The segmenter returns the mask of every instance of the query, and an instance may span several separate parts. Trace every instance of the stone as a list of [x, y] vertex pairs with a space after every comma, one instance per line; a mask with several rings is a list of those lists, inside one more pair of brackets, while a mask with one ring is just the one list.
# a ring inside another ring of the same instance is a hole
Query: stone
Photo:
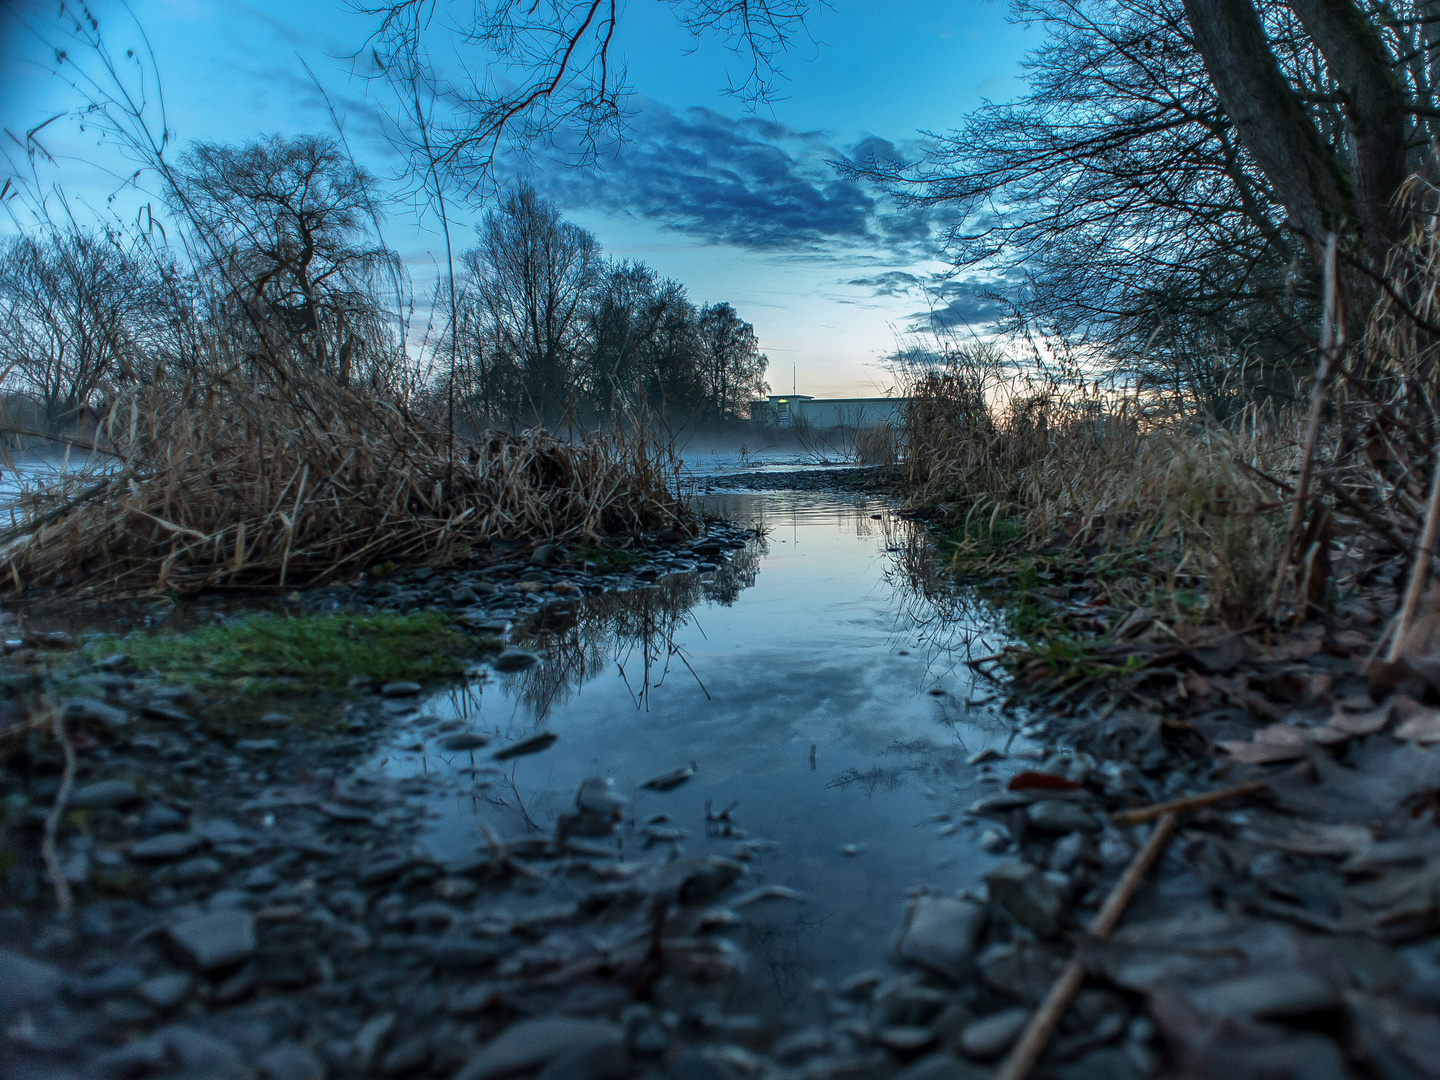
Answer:
[[157, 975], [141, 981], [135, 988], [136, 994], [149, 1005], [161, 1010], [167, 1010], [175, 1007], [185, 1000], [189, 994], [193, 985], [193, 979], [189, 974], [178, 972]]
[[80, 887], [86, 885], [90, 881], [92, 870], [92, 864], [89, 855], [84, 852], [77, 852], [64, 859], [61, 867], [62, 875], [68, 884], [74, 887]]
[[481, 939], [457, 937], [441, 937], [432, 944], [429, 954], [430, 962], [439, 970], [468, 970], [490, 965], [517, 948], [517, 943], [508, 938], [495, 938]]
[[200, 971], [210, 972], [232, 966], [250, 957], [256, 948], [254, 917], [247, 910], [231, 909], [191, 918], [169, 928], [168, 935], [175, 944]]
[[968, 1062], [947, 1051], [942, 1050], [926, 1055], [892, 1076], [892, 1080], [988, 1080], [989, 1072]]
[[1330, 1011], [1341, 1007], [1341, 998], [1335, 987], [1324, 980], [1302, 971], [1287, 971], [1273, 974], [1254, 974], [1213, 985], [1190, 993], [1190, 1001], [1201, 1011], [1212, 1015], [1231, 1017], [1252, 1016], [1264, 1019], [1290, 1017]]
[[294, 1042], [284, 1042], [261, 1054], [257, 1063], [263, 1080], [325, 1080], [327, 1072], [324, 1064], [313, 1052]]
[[352, 1054], [355, 1067], [362, 1074], [369, 1071], [378, 1059], [395, 1027], [396, 1015], [392, 1012], [386, 1012], [374, 1016], [364, 1024], [354, 1038], [352, 1045]]
[[156, 803], [148, 807], [142, 817], [141, 823], [142, 827], [146, 832], [153, 833], [177, 830], [186, 824], [186, 817], [178, 811], [168, 806]]
[[117, 779], [94, 782], [77, 788], [71, 794], [67, 806], [74, 809], [99, 810], [109, 810], [122, 808], [138, 800], [140, 796], [137, 786], [133, 781]]
[[1031, 1015], [1030, 1010], [1018, 1007], [1005, 1010], [972, 1023], [963, 1030], [960, 1037], [960, 1047], [966, 1055], [981, 1060], [988, 1060], [998, 1057], [1011, 1046], [1025, 1028]]
[[529, 560], [532, 565], [544, 567], [551, 566], [560, 561], [563, 556], [563, 550], [559, 545], [551, 544], [543, 544], [536, 548]]
[[130, 849], [131, 858], [142, 861], [169, 861], [183, 858], [197, 851], [203, 845], [204, 839], [192, 832], [171, 832], [160, 834], [132, 845]]
[[271, 727], [286, 727], [294, 723], [293, 718], [290, 714], [276, 711], [272, 711], [262, 715], [259, 722], [263, 725]]
[[187, 1076], [204, 1077], [208, 1080], [239, 1080], [253, 1076], [253, 1070], [246, 1065], [239, 1050], [232, 1044], [188, 1025], [176, 1024], [158, 1030], [154, 1034], [164, 1040], [170, 1055], [176, 1060], [182, 1074]]
[[196, 723], [195, 718], [188, 713], [172, 706], [156, 703], [152, 701], [141, 706], [141, 714], [148, 718], [184, 726], [190, 726]]
[[1102, 824], [1099, 819], [1083, 807], [1069, 800], [1049, 799], [1033, 803], [1027, 808], [1026, 817], [1030, 824], [1039, 831], [1055, 834], [1064, 834], [1078, 831], [1089, 832], [1100, 831]]
[[540, 663], [540, 657], [531, 652], [518, 649], [506, 649], [497, 655], [491, 662], [494, 669], [499, 672], [506, 673], [512, 673], [527, 670]]
[[990, 898], [1007, 912], [1016, 923], [1042, 938], [1053, 937], [1059, 930], [1064, 898], [1057, 886], [1035, 867], [1022, 862], [1012, 861], [995, 866], [986, 876]]
[[558, 736], [552, 732], [543, 732], [518, 741], [496, 750], [492, 756], [496, 760], [503, 761], [540, 752], [548, 748], [558, 740]]
[[380, 692], [383, 697], [390, 698], [404, 698], [418, 696], [423, 690], [421, 683], [410, 681], [394, 681], [383, 685]]
[[426, 1064], [433, 1055], [429, 1038], [424, 1035], [415, 1035], [402, 1041], [381, 1059], [379, 1070], [381, 1074], [387, 1076], [400, 1076], [416, 1071]]
[[275, 738], [256, 739], [249, 738], [238, 740], [233, 746], [239, 752], [260, 753], [277, 752], [280, 748], [280, 743]]
[[452, 1080], [489, 1080], [519, 1072], [538, 1069], [560, 1060], [571, 1061], [585, 1056], [624, 1053], [625, 1046], [623, 1029], [608, 1022], [566, 1017], [549, 1017], [518, 1021], [472, 1056]]
[[241, 881], [241, 886], [246, 889], [254, 891], [263, 891], [271, 889], [279, 884], [279, 878], [273, 868], [267, 865], [261, 865], [251, 869]]
[[468, 878], [460, 877], [442, 877], [432, 883], [432, 891], [437, 898], [444, 901], [454, 902], [468, 899], [476, 893], [478, 886]]
[[144, 971], [132, 964], [119, 964], [98, 974], [72, 980], [65, 987], [66, 996], [79, 1003], [93, 1003], [118, 994], [127, 992], [139, 985], [144, 979]]
[[173, 881], [178, 884], [194, 884], [214, 879], [222, 875], [223, 868], [219, 861], [210, 856], [197, 856], [178, 863], [173, 869]]
[[68, 721], [93, 722], [111, 729], [119, 728], [129, 723], [129, 714], [124, 710], [99, 699], [84, 697], [67, 699], [62, 705], [62, 717]]
[[488, 737], [472, 732], [457, 732], [440, 738], [438, 745], [441, 749], [454, 752], [459, 752], [471, 750], [485, 746], [489, 741]]
[[973, 966], [976, 939], [984, 926], [986, 917], [984, 907], [972, 900], [927, 894], [914, 898], [908, 907], [904, 923], [895, 943], [894, 950], [898, 957], [920, 965], [958, 982], [964, 979]]

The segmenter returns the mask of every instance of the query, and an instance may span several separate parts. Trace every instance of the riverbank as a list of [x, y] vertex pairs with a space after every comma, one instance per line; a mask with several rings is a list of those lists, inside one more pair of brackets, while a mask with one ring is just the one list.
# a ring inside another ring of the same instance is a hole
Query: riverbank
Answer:
[[[395, 568], [355, 589], [286, 596], [291, 611], [372, 615], [442, 608], [478, 638], [503, 633], [470, 680], [447, 689], [347, 685], [312, 720], [261, 713], [242, 729], [228, 692], [196, 692], [101, 656], [65, 691], [80, 801], [57, 819], [56, 859], [75, 880], [76, 917], [62, 920], [36, 854], [63, 775], [63, 758], [37, 729], [6, 762], [9, 870], [0, 987], [22, 986], [6, 1041], [30, 1075], [863, 1077], [935, 1080], [986, 1076], [1014, 1041], [1152, 826], [1114, 817], [1150, 803], [1268, 777], [1269, 790], [1186, 816], [1110, 944], [1080, 949], [1089, 976], [1036, 1076], [1196, 1075], [1374, 1075], [1378, 1062], [1424, 1070], [1427, 996], [1439, 985], [1428, 921], [1430, 743], [1399, 738], [1401, 699], [1384, 704], [1386, 731], [1351, 699], [1365, 654], [1358, 637], [1199, 639], [1178, 650], [1154, 617], [1121, 638], [1144, 666], [1123, 703], [1011, 701], [1038, 657], [1005, 649], [1004, 612], [954, 584], [932, 545], [883, 501], [852, 492], [782, 491], [803, 476], [714, 480], [713, 488], [770, 493], [712, 496], [714, 513], [760, 529], [720, 528], [679, 548], [658, 536], [624, 567], [574, 550], [547, 567], [517, 557], [462, 579]], [[1317, 737], [1270, 766], [1231, 764], [1222, 746], [1267, 729], [1225, 696], [1307, 712]], [[36, 638], [5, 661], [23, 673], [70, 654]], [[211, 623], [221, 602], [171, 611], [162, 622]], [[1419, 800], [1388, 804], [1400, 775]]]

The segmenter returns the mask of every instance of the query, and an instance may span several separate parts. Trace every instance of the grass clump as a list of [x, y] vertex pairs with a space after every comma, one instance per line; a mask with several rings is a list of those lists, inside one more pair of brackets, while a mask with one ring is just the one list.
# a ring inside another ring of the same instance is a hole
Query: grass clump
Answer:
[[402, 680], [425, 682], [463, 675], [467, 657], [496, 642], [457, 631], [447, 616], [436, 612], [405, 615], [253, 615], [191, 633], [100, 638], [88, 647], [94, 656], [123, 650], [139, 668], [157, 671], [168, 680], [200, 685], [220, 684], [232, 691], [260, 695], [344, 690], [353, 678], [366, 677], [377, 683]]

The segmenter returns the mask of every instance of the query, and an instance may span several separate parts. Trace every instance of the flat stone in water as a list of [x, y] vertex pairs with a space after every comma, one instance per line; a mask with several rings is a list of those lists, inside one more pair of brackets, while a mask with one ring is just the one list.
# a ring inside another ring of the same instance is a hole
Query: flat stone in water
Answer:
[[1060, 834], [1081, 831], [1091, 832], [1100, 830], [1101, 824], [1093, 814], [1075, 803], [1063, 800], [1045, 800], [1030, 804], [1026, 813], [1028, 820], [1035, 828], [1048, 833]]
[[963, 1030], [960, 1037], [960, 1046], [967, 1055], [982, 1060], [987, 1060], [997, 1057], [1010, 1047], [1024, 1029], [1030, 1018], [1030, 1011], [1022, 1007], [1008, 1009], [972, 1023]]
[[234, 749], [243, 752], [271, 752], [278, 751], [280, 747], [278, 740], [271, 738], [265, 739], [243, 739], [236, 741]]
[[492, 756], [496, 760], [507, 760], [540, 752], [548, 748], [557, 741], [558, 736], [552, 732], [543, 732], [496, 750]]
[[166, 861], [184, 858], [199, 849], [203, 843], [202, 838], [194, 833], [184, 832], [173, 832], [160, 834], [132, 845], [130, 852], [132, 858], [143, 861]]
[[52, 998], [66, 982], [66, 976], [58, 967], [0, 948], [0, 1007], [8, 1008], [28, 1004], [40, 1004]]
[[471, 732], [458, 732], [441, 738], [438, 744], [441, 749], [449, 751], [463, 751], [475, 749], [487, 745], [489, 741], [487, 737]]
[[168, 933], [171, 939], [200, 971], [211, 971], [231, 966], [249, 957], [255, 951], [256, 943], [253, 916], [247, 911], [232, 909], [189, 919], [169, 928]]
[[81, 786], [72, 793], [67, 805], [72, 808], [98, 810], [118, 809], [139, 799], [139, 793], [136, 785], [132, 781], [116, 779], [96, 782]]
[[380, 692], [383, 697], [390, 698], [404, 698], [417, 696], [422, 693], [423, 687], [419, 683], [411, 681], [395, 681], [383, 685]]
[[185, 816], [178, 811], [168, 806], [161, 804], [154, 804], [147, 808], [142, 818], [142, 827], [148, 832], [158, 832], [174, 830], [184, 825], [186, 820]]
[[535, 666], [540, 662], [540, 658], [535, 654], [524, 650], [514, 649], [507, 649], [496, 656], [492, 662], [492, 666], [496, 671], [507, 673], [523, 671]]

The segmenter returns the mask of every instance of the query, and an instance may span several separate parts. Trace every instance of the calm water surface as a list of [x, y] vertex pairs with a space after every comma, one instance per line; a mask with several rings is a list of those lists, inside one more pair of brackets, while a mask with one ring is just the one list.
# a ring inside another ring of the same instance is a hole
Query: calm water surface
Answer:
[[[777, 492], [710, 496], [704, 509], [722, 519], [761, 525], [766, 532], [709, 581], [693, 574], [667, 578], [654, 588], [589, 599], [568, 612], [553, 612], [525, 644], [547, 655], [541, 667], [519, 675], [486, 675], [468, 687], [433, 697], [375, 758], [374, 768], [396, 777], [422, 772], [443, 777], [444, 794], [434, 797], [424, 841], [439, 858], [462, 856], [483, 844], [486, 826], [505, 838], [552, 829], [586, 776], [611, 776], [633, 812], [618, 841], [629, 850], [653, 845], [687, 854], [753, 852], [749, 873], [736, 892], [775, 883], [804, 892], [804, 902], [770, 900], [746, 909], [753, 979], [785, 1002], [799, 997], [816, 977], [835, 979], [883, 962], [913, 886], [955, 890], [976, 884], [992, 859], [976, 846], [974, 828], [954, 828], [963, 807], [994, 788], [987, 767], [966, 764], [972, 753], [1011, 737], [963, 660], [992, 652], [997, 637], [981, 616], [943, 594], [932, 600], [915, 587], [906, 550], [919, 543], [883, 503], [842, 495]], [[436, 717], [465, 724], [502, 744], [546, 730], [559, 736], [550, 750], [499, 766], [487, 754], [435, 754]], [[693, 762], [696, 776], [667, 794], [640, 787], [645, 780]], [[651, 840], [644, 831], [650, 821], [684, 838]], [[729, 807], [734, 828], [706, 819]]]

